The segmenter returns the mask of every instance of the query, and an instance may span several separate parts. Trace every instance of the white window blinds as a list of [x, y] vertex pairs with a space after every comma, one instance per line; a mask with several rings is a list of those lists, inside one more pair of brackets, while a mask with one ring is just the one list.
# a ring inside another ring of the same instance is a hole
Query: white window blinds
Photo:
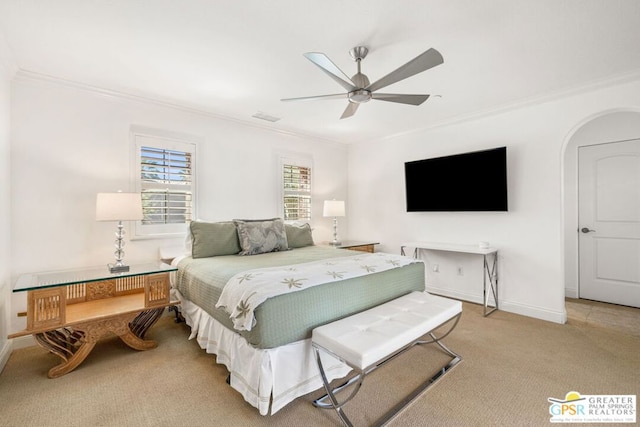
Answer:
[[190, 221], [192, 216], [192, 154], [188, 152], [145, 146], [141, 146], [140, 151], [140, 172], [143, 213], [142, 225], [157, 224], [183, 224]]
[[283, 168], [282, 172], [283, 180], [283, 189], [284, 219], [289, 221], [302, 220], [311, 220], [311, 168], [306, 166], [301, 166], [293, 164], [289, 162], [283, 162]]
[[197, 216], [196, 167], [196, 146], [202, 140], [192, 136], [138, 126], [132, 126], [131, 133], [133, 144], [135, 162], [131, 163], [131, 169], [136, 191], [141, 193], [143, 209], [143, 220], [133, 223], [134, 238], [162, 238], [183, 236], [186, 232], [188, 223]]

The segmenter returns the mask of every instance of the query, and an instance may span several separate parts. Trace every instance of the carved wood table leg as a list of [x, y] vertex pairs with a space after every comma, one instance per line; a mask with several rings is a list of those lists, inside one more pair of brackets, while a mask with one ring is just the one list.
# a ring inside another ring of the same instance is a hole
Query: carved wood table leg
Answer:
[[143, 339], [146, 333], [158, 320], [161, 316], [164, 311], [164, 307], [144, 311], [137, 315], [129, 325], [130, 330], [139, 338]]
[[50, 369], [48, 373], [48, 378], [57, 378], [66, 374], [73, 370], [82, 363], [95, 346], [96, 342], [83, 342], [73, 356], [65, 362], [58, 365]]
[[42, 347], [61, 358], [63, 362], [48, 371], [48, 378], [57, 378], [73, 370], [82, 362], [95, 346], [95, 342], [87, 342], [84, 340], [85, 334], [81, 331], [73, 330], [69, 328], [63, 328], [58, 330], [48, 331], [34, 335], [37, 343]]
[[141, 339], [131, 332], [127, 331], [119, 336], [122, 341], [130, 347], [136, 350], [142, 351], [152, 349], [158, 346], [157, 341], [149, 340], [145, 340]]
[[144, 311], [137, 315], [129, 324], [127, 330], [120, 337], [127, 345], [136, 350], [147, 350], [157, 347], [157, 342], [152, 340], [144, 340], [144, 336], [148, 330], [150, 328], [156, 323], [161, 316], [164, 310], [164, 307]]
[[149, 328], [154, 325], [162, 314], [164, 308], [159, 308], [137, 313], [129, 313], [78, 324], [70, 327], [34, 334], [37, 343], [45, 349], [61, 358], [63, 362], [48, 371], [49, 378], [57, 378], [70, 372], [83, 362], [99, 340], [105, 335], [109, 333], [115, 334], [126, 344], [130, 347], [137, 350], [147, 350], [157, 347], [157, 341], [142, 339]]

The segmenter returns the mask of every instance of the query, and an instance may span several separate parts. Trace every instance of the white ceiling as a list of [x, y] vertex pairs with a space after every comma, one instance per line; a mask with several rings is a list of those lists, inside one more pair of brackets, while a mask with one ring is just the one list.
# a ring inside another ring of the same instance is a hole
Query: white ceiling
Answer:
[[[579, 90], [586, 87], [640, 77], [640, 0], [199, 0], [0, 0], [0, 25], [19, 69], [96, 87], [160, 100], [271, 128], [346, 143], [378, 139]], [[323, 52], [350, 77], [357, 70], [347, 51], [360, 44], [371, 50], [361, 66], [372, 82], [432, 47], [443, 54], [444, 64], [383, 89], [391, 93], [424, 93], [437, 95], [418, 107], [378, 101], [362, 105], [354, 117], [340, 121], [347, 100], [336, 100], [284, 103], [281, 98], [339, 93], [344, 90], [301, 54], [311, 51]], [[259, 111], [282, 119], [274, 124], [250, 117]]]

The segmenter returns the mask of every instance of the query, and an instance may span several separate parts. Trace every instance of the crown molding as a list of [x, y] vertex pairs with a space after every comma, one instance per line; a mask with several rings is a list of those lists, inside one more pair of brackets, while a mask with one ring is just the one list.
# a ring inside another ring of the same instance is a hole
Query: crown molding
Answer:
[[[162, 99], [140, 94], [127, 93], [91, 85], [76, 81], [18, 68], [11, 61], [9, 65], [13, 70], [14, 80], [39, 81], [89, 92], [103, 96], [154, 105], [215, 119], [234, 123], [246, 127], [293, 137], [316, 141], [343, 148], [349, 145], [362, 143], [365, 141], [342, 141], [315, 134], [273, 127], [267, 124], [253, 122], [207, 110], [197, 106], [179, 103], [174, 100]], [[379, 138], [374, 141], [386, 141], [401, 137], [445, 127], [453, 126], [486, 118], [553, 101], [631, 82], [640, 80], [640, 68], [629, 72], [607, 77], [564, 89], [550, 92], [463, 115], [456, 116], [437, 122], [404, 132], [400, 132]], [[365, 142], [372, 143], [371, 138]]]
[[36, 81], [48, 83], [67, 88], [75, 89], [88, 92], [102, 96], [153, 105], [172, 109], [213, 119], [230, 122], [247, 127], [298, 138], [309, 139], [340, 147], [345, 147], [344, 142], [322, 136], [313, 134], [275, 128], [261, 123], [257, 123], [222, 114], [191, 105], [179, 103], [174, 100], [162, 99], [140, 94], [135, 94], [118, 91], [58, 77], [33, 71], [22, 69], [18, 69], [14, 78], [15, 81]]
[[453, 126], [507, 113], [513, 111], [582, 94], [605, 88], [616, 86], [640, 80], [640, 68], [629, 72], [619, 74], [600, 79], [594, 80], [587, 83], [522, 99], [517, 101], [463, 115], [457, 116], [438, 122], [415, 129], [386, 136], [380, 139], [381, 141], [394, 139], [398, 137], [410, 135], [445, 127]]

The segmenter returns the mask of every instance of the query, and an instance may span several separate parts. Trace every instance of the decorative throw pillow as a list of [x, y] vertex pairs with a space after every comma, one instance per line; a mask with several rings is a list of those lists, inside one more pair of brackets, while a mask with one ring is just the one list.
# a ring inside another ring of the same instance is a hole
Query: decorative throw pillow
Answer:
[[310, 225], [307, 223], [299, 225], [293, 225], [285, 224], [285, 230], [287, 238], [288, 245], [290, 249], [298, 248], [308, 246], [313, 246], [314, 242], [312, 236], [312, 231]]
[[287, 237], [284, 226], [284, 221], [279, 218], [264, 220], [234, 220], [241, 249], [239, 255], [252, 255], [277, 251], [284, 251], [288, 249]]
[[192, 221], [190, 225], [190, 229], [192, 237], [192, 258], [200, 258], [236, 254], [241, 251], [235, 224], [229, 221], [212, 223], [199, 221]]

